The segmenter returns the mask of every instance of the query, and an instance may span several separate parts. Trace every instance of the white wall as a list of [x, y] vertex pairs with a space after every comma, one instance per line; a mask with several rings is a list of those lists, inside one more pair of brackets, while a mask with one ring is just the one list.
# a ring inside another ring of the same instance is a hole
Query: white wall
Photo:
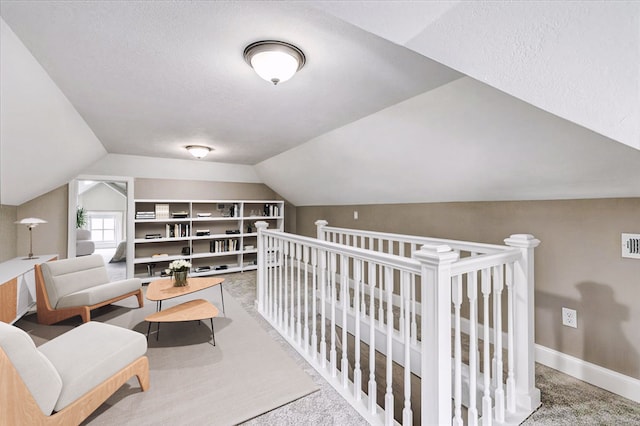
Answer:
[[262, 183], [253, 166], [210, 162], [206, 161], [173, 159], [114, 154], [109, 154], [82, 170], [83, 174], [107, 176], [128, 176], [138, 178], [147, 178], [212, 181], [223, 182]]
[[65, 183], [78, 174], [87, 164], [91, 164], [106, 153], [103, 146], [63, 93], [4, 21], [0, 20], [0, 204], [18, 205], [50, 191]]
[[297, 206], [498, 200], [527, 200], [632, 197], [640, 196], [640, 150], [629, 147], [541, 110], [469, 77], [465, 77], [327, 133], [304, 144], [258, 164], [256, 168], [264, 183]]

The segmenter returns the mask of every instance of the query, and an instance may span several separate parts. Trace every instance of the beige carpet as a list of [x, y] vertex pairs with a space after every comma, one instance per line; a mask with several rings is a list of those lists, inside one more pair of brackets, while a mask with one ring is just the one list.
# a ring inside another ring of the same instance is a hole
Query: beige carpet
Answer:
[[[133, 378], [95, 412], [85, 423], [92, 425], [159, 425], [172, 424], [188, 425], [202, 424], [231, 425], [240, 423], [297, 399], [318, 389], [312, 380], [248, 313], [241, 306], [229, 293], [225, 291], [226, 318], [222, 315], [214, 320], [216, 346], [212, 346], [210, 325], [197, 322], [162, 324], [158, 342], [154, 334], [150, 335], [147, 355], [150, 362], [151, 389], [146, 392], [140, 392], [137, 381]], [[147, 301], [143, 309], [135, 309], [135, 298], [130, 299], [113, 306], [94, 310], [94, 320], [118, 325], [146, 333], [148, 327], [143, 317], [155, 311], [155, 303]], [[16, 324], [30, 333], [38, 345], [76, 325], [80, 320], [72, 319], [53, 326], [41, 326], [36, 323], [34, 315], [28, 315]], [[219, 288], [215, 287], [175, 301], [164, 301], [163, 308], [194, 298], [204, 298], [211, 301], [221, 309]]]

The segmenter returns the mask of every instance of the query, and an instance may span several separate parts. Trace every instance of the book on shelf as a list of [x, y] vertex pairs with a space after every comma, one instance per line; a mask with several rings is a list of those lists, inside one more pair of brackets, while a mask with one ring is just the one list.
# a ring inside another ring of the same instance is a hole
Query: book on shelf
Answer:
[[232, 251], [237, 251], [239, 246], [239, 240], [235, 239], [218, 239], [210, 241], [210, 252], [215, 253], [225, 252]]
[[265, 216], [270, 216], [268, 217], [279, 216], [280, 214], [280, 206], [276, 204], [265, 204], [263, 210], [264, 217]]
[[188, 216], [188, 212], [186, 211], [180, 211], [176, 212], [172, 212], [171, 215], [172, 218], [187, 218]]
[[136, 212], [136, 219], [154, 219], [157, 217], [156, 216], [155, 212], [139, 211], [141, 212]]
[[196, 236], [209, 236], [210, 234], [210, 230], [208, 229], [196, 229]]
[[212, 213], [208, 212], [201, 212], [197, 213], [197, 215], [198, 218], [202, 218], [211, 217], [212, 215]]
[[190, 235], [190, 225], [183, 223], [176, 224], [165, 224], [165, 232], [166, 238], [173, 238], [186, 237]]
[[159, 254], [154, 254], [150, 256], [153, 258], [159, 258], [166, 257], [170, 256], [166, 253], [157, 253]]
[[147, 234], [145, 235], [145, 239], [157, 239], [162, 238], [162, 235], [159, 233], [155, 233], [151, 234]]
[[155, 213], [156, 219], [168, 219], [169, 217], [169, 204], [155, 204]]

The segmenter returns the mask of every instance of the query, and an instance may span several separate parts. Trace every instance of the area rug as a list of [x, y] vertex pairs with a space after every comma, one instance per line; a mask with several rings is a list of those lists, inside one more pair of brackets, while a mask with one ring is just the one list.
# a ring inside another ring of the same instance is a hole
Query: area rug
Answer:
[[[212, 344], [210, 323], [191, 322], [162, 324], [157, 341], [153, 324], [147, 355], [149, 359], [151, 387], [147, 392], [141, 392], [135, 377], [123, 386], [84, 423], [90, 425], [176, 425], [232, 425], [240, 423], [293, 401], [317, 390], [318, 386], [245, 310], [228, 292], [224, 293], [226, 316], [222, 312], [219, 286], [163, 302], [163, 309], [188, 300], [200, 298], [209, 300], [220, 309], [220, 316], [214, 319], [216, 347]], [[92, 320], [109, 323], [146, 333], [148, 326], [143, 317], [155, 311], [155, 303], [147, 300], [144, 308], [136, 309], [135, 297], [94, 311]], [[35, 315], [27, 315], [16, 324], [30, 333], [37, 345], [78, 325], [80, 319], [70, 319], [53, 326], [37, 325]]]

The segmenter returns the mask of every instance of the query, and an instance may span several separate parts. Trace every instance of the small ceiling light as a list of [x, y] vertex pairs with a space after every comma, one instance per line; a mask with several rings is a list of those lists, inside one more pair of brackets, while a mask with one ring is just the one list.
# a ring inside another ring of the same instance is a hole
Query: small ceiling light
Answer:
[[211, 150], [211, 148], [204, 146], [195, 145], [191, 145], [186, 147], [186, 148], [195, 158], [200, 159], [201, 159], [207, 155]]
[[244, 49], [244, 59], [256, 72], [262, 78], [267, 81], [271, 82], [275, 85], [287, 81], [299, 70], [303, 67], [306, 61], [304, 53], [297, 47], [291, 44], [285, 42], [272, 40], [254, 42]]

